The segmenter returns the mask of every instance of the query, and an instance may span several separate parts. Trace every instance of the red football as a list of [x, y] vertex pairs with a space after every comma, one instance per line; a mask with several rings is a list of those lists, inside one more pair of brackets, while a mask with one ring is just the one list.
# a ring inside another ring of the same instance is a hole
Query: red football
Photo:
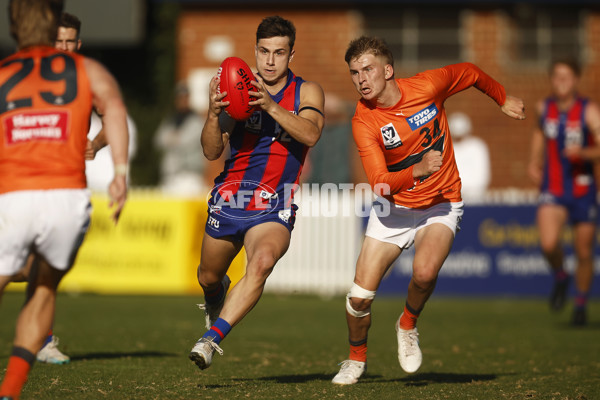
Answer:
[[247, 103], [256, 99], [255, 97], [249, 95], [247, 91], [253, 91], [257, 89], [250, 82], [256, 80], [249, 66], [241, 58], [235, 57], [228, 57], [222, 63], [219, 68], [217, 76], [221, 79], [217, 89], [217, 93], [227, 92], [227, 96], [224, 97], [223, 101], [229, 101], [231, 104], [224, 109], [233, 119], [240, 121], [247, 120], [255, 110], [255, 106], [251, 106]]

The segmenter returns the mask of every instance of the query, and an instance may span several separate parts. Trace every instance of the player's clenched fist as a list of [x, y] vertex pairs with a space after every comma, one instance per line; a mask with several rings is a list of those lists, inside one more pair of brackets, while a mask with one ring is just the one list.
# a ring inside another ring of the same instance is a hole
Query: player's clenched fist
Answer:
[[414, 165], [413, 170], [413, 177], [418, 178], [428, 176], [437, 171], [441, 168], [443, 156], [442, 158], [442, 152], [433, 150], [426, 153], [425, 154], [420, 162]]
[[515, 119], [522, 120], [526, 118], [525, 113], [525, 107], [523, 101], [519, 98], [507, 95], [504, 105], [502, 105], [501, 110], [507, 115]]

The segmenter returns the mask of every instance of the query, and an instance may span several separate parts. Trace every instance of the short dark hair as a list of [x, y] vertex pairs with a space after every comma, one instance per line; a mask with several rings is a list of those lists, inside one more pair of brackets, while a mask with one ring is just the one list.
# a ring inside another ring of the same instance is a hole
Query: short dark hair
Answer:
[[256, 42], [262, 39], [281, 36], [282, 37], [288, 37], [289, 41], [290, 50], [293, 49], [295, 42], [296, 29], [292, 22], [279, 16], [271, 16], [264, 18], [257, 28], [256, 37]]
[[552, 74], [554, 70], [557, 65], [564, 65], [571, 69], [574, 74], [578, 77], [582, 76], [581, 75], [581, 67], [579, 63], [576, 59], [569, 57], [564, 57], [562, 58], [558, 58], [553, 61], [550, 66], [549, 73]]
[[352, 60], [366, 53], [370, 53], [376, 56], [381, 56], [385, 58], [386, 63], [392, 65], [394, 64], [393, 55], [387, 44], [383, 39], [376, 37], [362, 36], [351, 41], [345, 54], [345, 60], [348, 65]]
[[72, 14], [66, 13], [68, 12], [64, 12], [61, 14], [61, 18], [59, 23], [59, 27], [70, 28], [75, 29], [77, 32], [77, 38], [79, 38], [81, 26], [81, 22], [78, 17]]

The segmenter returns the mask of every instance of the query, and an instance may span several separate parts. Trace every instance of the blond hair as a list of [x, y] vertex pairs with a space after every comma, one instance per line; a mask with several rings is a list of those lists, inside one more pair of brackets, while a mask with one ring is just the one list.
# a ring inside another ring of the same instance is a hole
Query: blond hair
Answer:
[[22, 48], [39, 45], [52, 45], [56, 38], [58, 25], [63, 7], [63, 0], [10, 0], [9, 6], [10, 32], [12, 36], [17, 42], [19, 48]]
[[352, 60], [364, 54], [370, 53], [374, 55], [383, 57], [386, 63], [393, 66], [394, 62], [392, 53], [387, 44], [383, 39], [375, 37], [362, 36], [351, 41], [345, 54], [345, 60], [348, 65]]

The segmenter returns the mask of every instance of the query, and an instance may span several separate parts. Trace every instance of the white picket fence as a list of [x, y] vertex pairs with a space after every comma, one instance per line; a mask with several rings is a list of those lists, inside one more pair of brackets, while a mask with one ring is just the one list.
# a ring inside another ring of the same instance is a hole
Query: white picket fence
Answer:
[[[289, 250], [276, 266], [274, 271], [267, 281], [265, 290], [272, 292], [299, 293], [316, 293], [324, 295], [335, 295], [347, 292], [353, 282], [355, 265], [364, 235], [363, 220], [362, 216], [367, 215], [372, 199], [372, 193], [367, 185], [357, 185], [356, 190], [348, 191], [337, 185], [326, 184], [319, 187], [309, 187], [305, 184], [296, 196], [295, 201], [299, 208]], [[475, 202], [465, 200], [465, 204], [535, 204], [537, 193], [531, 190], [508, 189], [488, 191], [484, 197]], [[400, 261], [400, 265], [409, 270], [412, 262], [411, 250]]]
[[[267, 282], [265, 290], [271, 292], [300, 293], [315, 293], [326, 296], [346, 293], [353, 282], [355, 265], [363, 238], [363, 219], [355, 212], [355, 208], [361, 208], [363, 201], [352, 194], [335, 191], [314, 191], [313, 197], [309, 192], [305, 191], [296, 196], [295, 201], [299, 208], [290, 246], [285, 256], [279, 261]], [[358, 210], [363, 214], [369, 210]]]

